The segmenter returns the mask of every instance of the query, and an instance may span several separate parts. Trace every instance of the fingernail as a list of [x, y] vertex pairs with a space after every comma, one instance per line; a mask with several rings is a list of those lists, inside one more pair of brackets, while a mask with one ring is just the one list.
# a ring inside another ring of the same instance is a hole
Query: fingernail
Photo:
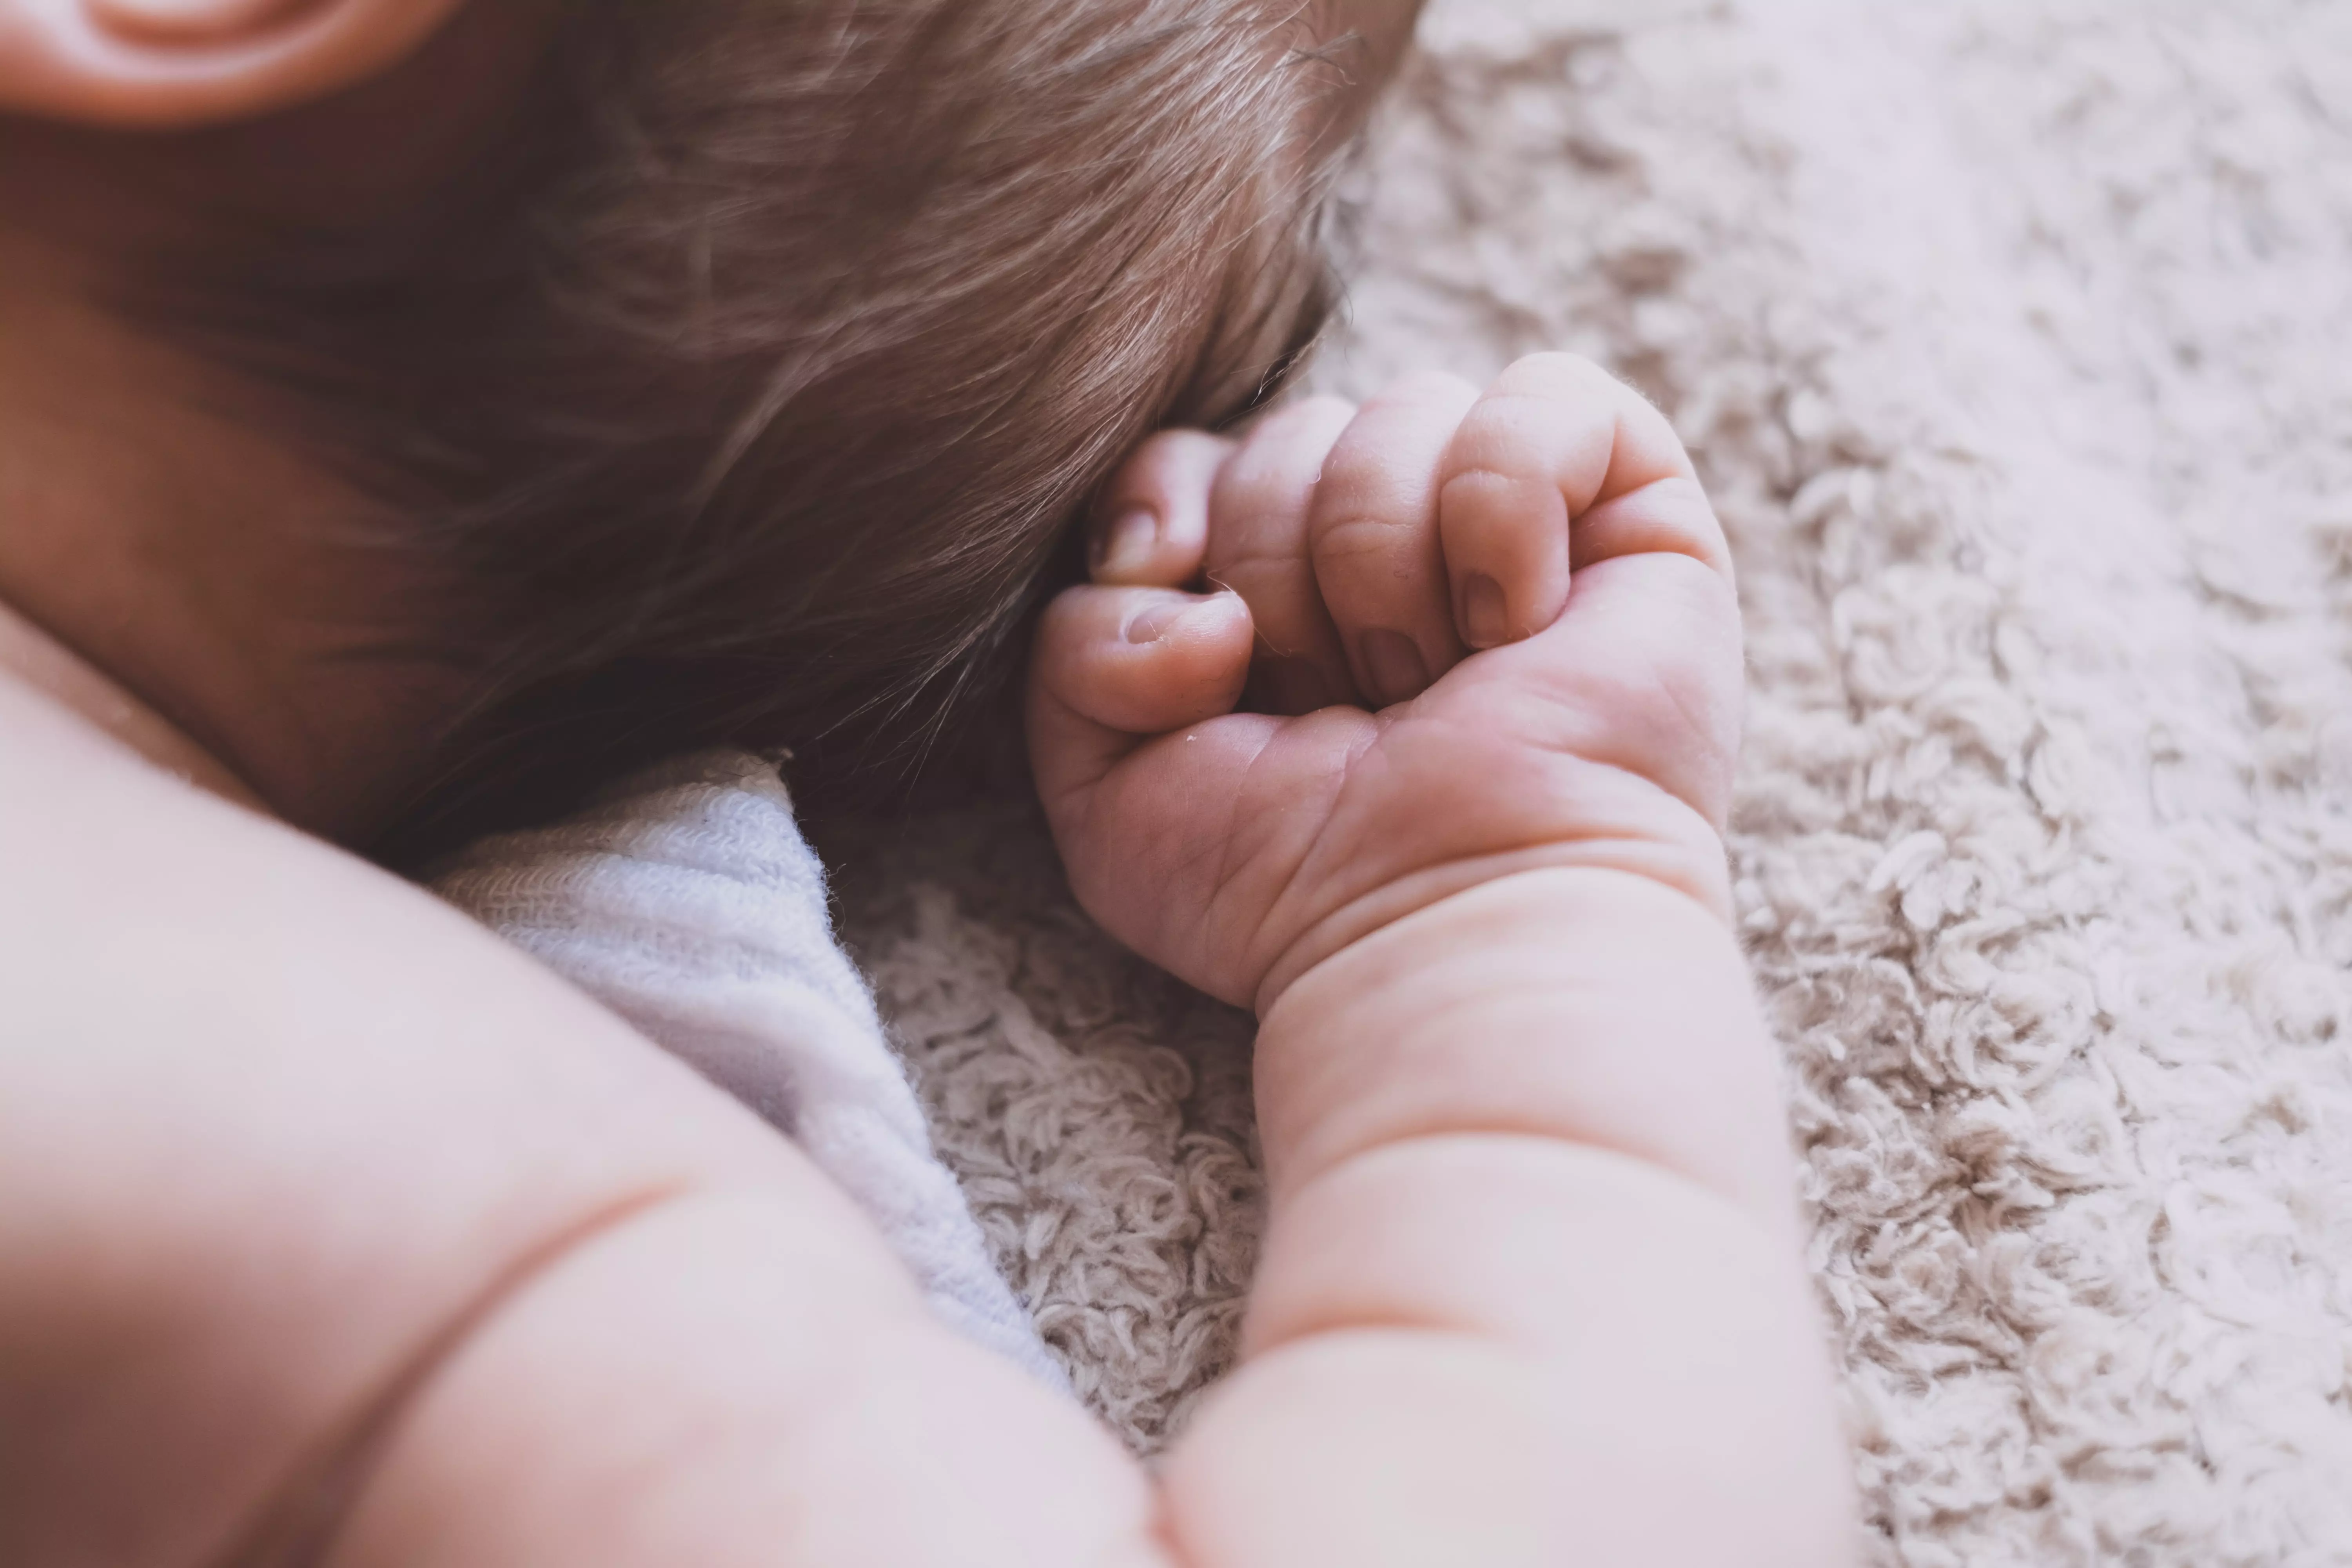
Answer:
[[1286, 658], [1275, 661], [1266, 668], [1266, 687], [1274, 706], [1286, 714], [1300, 714], [1317, 711], [1334, 704], [1328, 685], [1318, 668], [1304, 658]]
[[1366, 632], [1360, 639], [1360, 654], [1377, 701], [1384, 707], [1413, 697], [1428, 686], [1427, 667], [1414, 641], [1399, 631], [1383, 629]]
[[1125, 639], [1131, 644], [1148, 644], [1157, 641], [1175, 624], [1198, 606], [1198, 601], [1171, 595], [1149, 604], [1128, 621], [1124, 629]]
[[1160, 530], [1158, 516], [1149, 509], [1136, 508], [1121, 513], [1104, 529], [1097, 540], [1095, 569], [1097, 574], [1132, 575], [1148, 569], [1156, 549]]
[[1476, 649], [1491, 648], [1509, 640], [1505, 597], [1497, 581], [1485, 574], [1474, 574], [1466, 580], [1463, 591], [1463, 629], [1465, 642]]

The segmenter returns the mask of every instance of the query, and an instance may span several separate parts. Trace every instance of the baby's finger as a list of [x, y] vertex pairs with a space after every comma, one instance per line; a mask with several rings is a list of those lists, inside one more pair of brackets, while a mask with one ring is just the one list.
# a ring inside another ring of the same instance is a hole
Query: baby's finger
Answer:
[[[1548, 627], [1566, 605], [1570, 567], [1570, 520], [1661, 480], [1696, 479], [1686, 455], [1664, 417], [1629, 387], [1577, 355], [1539, 354], [1518, 361], [1499, 376], [1465, 418], [1445, 456], [1440, 491], [1440, 529], [1460, 635], [1475, 649], [1520, 640]], [[1683, 552], [1717, 564], [1728, 561], [1717, 532], [1711, 555], [1704, 540], [1686, 541]]]
[[1096, 505], [1089, 532], [1088, 571], [1097, 584], [1180, 587], [1192, 581], [1201, 570], [1208, 532], [1210, 492], [1218, 471], [1233, 450], [1235, 443], [1196, 429], [1163, 430], [1141, 444], [1113, 477]]
[[1230, 592], [1199, 595], [1164, 589], [1100, 585], [1072, 588], [1055, 598], [1042, 616], [1032, 660], [1029, 725], [1033, 763], [1041, 795], [1051, 808], [1076, 792], [1089, 788], [1143, 739], [1229, 712], [1238, 701], [1248, 675], [1254, 638], [1248, 608]]
[[1262, 667], [1253, 690], [1258, 705], [1278, 713], [1302, 713], [1356, 700], [1354, 682], [1315, 578], [1307, 536], [1308, 511], [1326, 456], [1355, 414], [1352, 405], [1333, 397], [1314, 397], [1276, 412], [1261, 422], [1223, 468], [1212, 494], [1211, 531], [1205, 563], [1209, 581], [1241, 594], [1255, 622]]
[[1479, 397], [1478, 388], [1459, 377], [1432, 373], [1400, 381], [1363, 405], [1330, 451], [1315, 491], [1308, 530], [1317, 582], [1352, 667], [1356, 685], [1377, 708], [1412, 699], [1464, 656], [1455, 628], [1436, 515], [1440, 466], [1457, 426]]
[[1709, 567], [1728, 581], [1734, 576], [1732, 557], [1721, 526], [1697, 479], [1676, 474], [1601, 500], [1575, 521], [1571, 532], [1572, 570], [1579, 571], [1605, 560], [1630, 555], [1667, 553], [1685, 555]]

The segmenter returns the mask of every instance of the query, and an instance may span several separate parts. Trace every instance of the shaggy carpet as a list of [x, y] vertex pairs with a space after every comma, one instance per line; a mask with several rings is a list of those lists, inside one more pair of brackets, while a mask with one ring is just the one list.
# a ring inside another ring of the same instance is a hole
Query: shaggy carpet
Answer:
[[[1353, 320], [1317, 374], [1344, 391], [1425, 363], [1482, 376], [1536, 347], [1576, 348], [1634, 380], [1672, 416], [1696, 453], [1739, 551], [1752, 660], [1750, 736], [1733, 847], [1747, 943], [1788, 1058], [1799, 1175], [1818, 1223], [1813, 1258], [1845, 1378], [1873, 1552], [1887, 1564], [2352, 1563], [2352, 5], [2289, 0], [1437, 2], [1366, 170]], [[1122, 956], [1072, 909], [1034, 818], [972, 812], [834, 842], [843, 912], [994, 1247], [1085, 1397], [1142, 1450], [1155, 1447], [1227, 1361], [1260, 1220], [1247, 1089], [1248, 1023]]]

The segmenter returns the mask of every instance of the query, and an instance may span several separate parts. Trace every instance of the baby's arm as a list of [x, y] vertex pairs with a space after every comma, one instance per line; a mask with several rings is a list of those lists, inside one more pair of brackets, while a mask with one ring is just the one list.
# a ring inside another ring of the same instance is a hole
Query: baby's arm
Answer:
[[[1229, 516], [1264, 526], [1215, 568], [1255, 597], [1085, 588], [1048, 616], [1034, 714], [1041, 777], [1080, 892], [1122, 934], [1201, 984], [1263, 1008], [1263, 1111], [1276, 1200], [1247, 1363], [1174, 1454], [1159, 1494], [1079, 1413], [937, 1324], [868, 1226], [790, 1145], [581, 996], [414, 889], [151, 769], [40, 689], [0, 677], [0, 950], [10, 956], [0, 1064], [0, 1562], [173, 1565], [226, 1562], [1012, 1565], [1436, 1563], [1832, 1561], [1843, 1516], [1838, 1459], [1785, 1217], [1769, 1063], [1721, 916], [1720, 812], [1738, 641], [1719, 557], [1681, 470], [1618, 473], [1612, 432], [1645, 410], [1601, 419], [1598, 479], [1553, 483], [1559, 591], [1575, 515], [1577, 595], [1555, 626], [1461, 661], [1423, 694], [1380, 713], [1232, 714], [1257, 628], [1313, 610], [1295, 644], [1327, 686], [1353, 678], [1364, 602], [1444, 576], [1385, 568], [1351, 583], [1342, 557], [1380, 561], [1381, 527], [1307, 574], [1297, 523], [1324, 453], [1281, 419], [1216, 472]], [[1543, 531], [1503, 526], [1487, 543], [1528, 550], [1528, 571], [1497, 561], [1507, 620], [1545, 625]], [[1589, 386], [1527, 397], [1536, 432], [1596, 444]], [[1459, 659], [1443, 586], [1405, 615], [1432, 670]], [[1427, 489], [1418, 416], [1365, 447]], [[1448, 503], [1444, 561], [1476, 545], [1476, 506]], [[1409, 517], [1389, 542], [1432, 547]]]
[[10, 1568], [158, 1568], [289, 1563], [856, 1568], [1057, 1568], [1141, 1553], [1154, 1518], [1145, 1479], [1076, 1407], [941, 1324], [857, 1209], [785, 1140], [576, 992], [445, 906], [368, 866], [172, 779], [0, 669], [0, 1561]]
[[[1486, 396], [1438, 378], [1409, 384], [1361, 411], [1310, 403], [1269, 421], [1237, 452], [1194, 435], [1161, 438], [1114, 489], [1111, 513], [1153, 515], [1047, 616], [1031, 718], [1041, 785], [1082, 899], [1117, 932], [1204, 986], [1260, 1007], [1259, 1106], [1274, 1209], [1240, 1372], [1212, 1399], [1165, 1470], [1169, 1527], [1187, 1560], [1205, 1565], [1449, 1563], [1832, 1563], [1848, 1555], [1852, 1513], [1819, 1334], [1799, 1261], [1777, 1076], [1729, 924], [1719, 833], [1738, 722], [1738, 618], [1719, 531], [1664, 419], [1589, 366], [1550, 356], [1517, 365]], [[1268, 708], [1292, 690], [1402, 697], [1380, 712], [1231, 713], [1255, 645]], [[1202, 567], [1240, 595], [1173, 594]]]
[[1822, 1564], [1841, 1561], [1849, 1518], [1822, 1360], [1769, 1131], [1780, 1126], [1778, 1100], [1739, 956], [1720, 921], [1685, 896], [1619, 871], [1559, 868], [1493, 881], [1406, 917], [1310, 971], [1266, 1015], [1257, 1077], [1275, 1215], [1248, 1321], [1248, 1362], [1208, 1408], [1169, 1473], [1171, 1510], [1199, 1563]]

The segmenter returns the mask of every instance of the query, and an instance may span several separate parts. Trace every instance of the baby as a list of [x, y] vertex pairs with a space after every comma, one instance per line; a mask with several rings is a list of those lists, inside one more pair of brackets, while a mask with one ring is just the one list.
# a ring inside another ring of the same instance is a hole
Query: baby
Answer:
[[[1289, 403], [1233, 438], [1161, 424], [1222, 420], [1258, 398], [1311, 319], [1314, 194], [1402, 33], [1403, 7], [667, 1], [606, 6], [449, 0], [0, 0], [0, 1563], [976, 1564], [1832, 1563], [1847, 1554], [1844, 1470], [1792, 1217], [1773, 1061], [1733, 935], [1720, 837], [1738, 726], [1739, 631], [1725, 542], [1672, 430], [1639, 398], [1581, 361], [1538, 355], [1483, 388], [1416, 377], [1365, 405]], [[1061, 519], [1093, 494], [1088, 576], [1045, 608], [1029, 666], [1028, 731], [1035, 778], [1080, 900], [1139, 952], [1259, 1016], [1258, 1099], [1273, 1208], [1241, 1365], [1150, 1476], [1068, 1403], [940, 1327], [856, 1210], [766, 1125], [549, 974], [404, 882], [335, 847], [411, 822], [421, 843], [545, 797], [534, 742], [577, 768], [600, 726], [637, 748], [753, 731], [790, 737], [924, 691], [1014, 626]], [[1355, 29], [1357, 75], [1313, 88]]]

